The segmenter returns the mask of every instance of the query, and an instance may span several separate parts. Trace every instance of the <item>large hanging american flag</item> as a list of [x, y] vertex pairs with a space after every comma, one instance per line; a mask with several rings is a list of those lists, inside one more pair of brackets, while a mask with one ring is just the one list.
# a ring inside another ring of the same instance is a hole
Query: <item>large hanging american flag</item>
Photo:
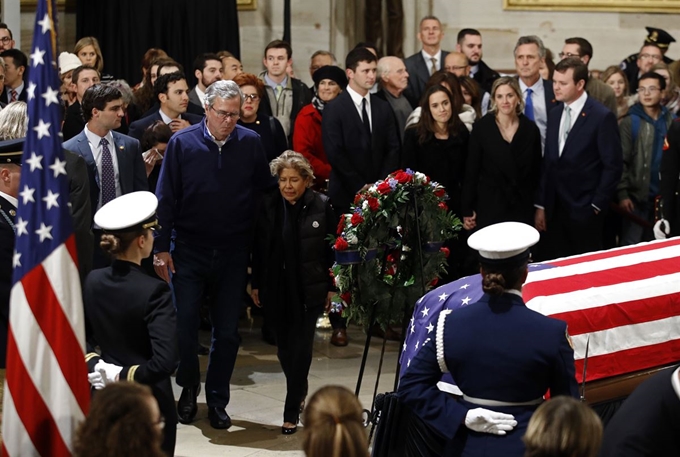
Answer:
[[[525, 303], [531, 309], [566, 322], [574, 345], [577, 381], [581, 382], [583, 365], [588, 338], [587, 382], [607, 378], [680, 361], [680, 237], [658, 241], [571, 257], [530, 265], [529, 275], [522, 292]], [[442, 286], [426, 294], [416, 305], [401, 355], [402, 375], [421, 346], [433, 342], [439, 312], [444, 309], [453, 310], [476, 302], [482, 295], [480, 275], [474, 275]], [[452, 384], [451, 376], [447, 374], [441, 381]]]
[[72, 454], [72, 439], [76, 426], [84, 419], [89, 407], [89, 388], [85, 358], [84, 316], [74, 236], [68, 204], [69, 190], [60, 136], [61, 110], [58, 97], [60, 85], [55, 66], [56, 48], [56, 9], [54, 0], [39, 0], [30, 59], [27, 92], [29, 123], [23, 158], [16, 226], [16, 249], [14, 257], [14, 273], [10, 304], [10, 325], [8, 335], [6, 381], [4, 395], [2, 432], [3, 438], [2, 449], [5, 456], [68, 456]]

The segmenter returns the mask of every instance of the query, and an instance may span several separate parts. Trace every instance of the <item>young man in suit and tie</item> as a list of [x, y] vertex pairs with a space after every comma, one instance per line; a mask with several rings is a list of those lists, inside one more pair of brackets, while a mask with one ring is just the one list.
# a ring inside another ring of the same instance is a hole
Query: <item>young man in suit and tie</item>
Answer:
[[[215, 82], [222, 79], [222, 63], [220, 59], [216, 54], [208, 53], [198, 55], [194, 62], [194, 70], [197, 81], [197, 85], [188, 93], [189, 101], [196, 107], [203, 109], [205, 98], [205, 92], [210, 85]], [[159, 77], [160, 75], [160, 67], [159, 69]]]
[[440, 20], [434, 16], [425, 16], [420, 23], [420, 30], [418, 34], [418, 38], [422, 44], [422, 50], [406, 59], [405, 62], [406, 68], [410, 76], [409, 81], [408, 88], [405, 94], [413, 106], [418, 106], [426, 84], [432, 74], [442, 69], [446, 56], [448, 52], [441, 49], [440, 45], [444, 35]]
[[548, 116], [547, 134], [542, 175], [537, 196], [535, 221], [537, 230], [544, 232], [544, 246], [546, 259], [586, 253], [602, 249], [603, 211], [607, 210], [622, 175], [622, 149], [616, 115], [603, 105], [587, 95], [585, 88], [588, 77], [587, 67], [576, 56], [559, 61], [553, 75], [555, 98], [564, 104], [551, 110]]
[[[140, 144], [136, 139], [112, 131], [119, 127], [124, 116], [122, 95], [117, 88], [102, 84], [97, 84], [86, 90], [81, 103], [86, 124], [82, 132], [63, 144], [64, 148], [82, 156], [87, 164], [90, 186], [90, 200], [93, 215], [102, 206], [120, 195], [149, 189]], [[93, 261], [93, 268], [104, 268], [109, 262], [99, 245], [102, 232], [96, 225], [93, 230], [95, 250]]]
[[28, 60], [26, 55], [21, 51], [17, 49], [8, 49], [0, 53], [0, 57], [4, 58], [5, 66], [5, 74], [4, 89], [0, 101], [7, 104], [16, 101], [27, 101], [27, 94], [24, 82], [24, 77], [28, 67]]
[[198, 115], [188, 113], [187, 110], [189, 104], [188, 87], [184, 74], [179, 72], [159, 76], [154, 84], [154, 92], [157, 100], [160, 104], [160, 108], [155, 112], [132, 123], [130, 126], [128, 135], [138, 140], [140, 140], [147, 127], [159, 120], [163, 120], [171, 129], [173, 133], [202, 121], [203, 117]]
[[[346, 57], [346, 72], [349, 82], [347, 89], [326, 105], [322, 119], [322, 134], [324, 149], [331, 167], [328, 195], [338, 215], [348, 212], [355, 195], [361, 189], [388, 175], [398, 167], [400, 151], [400, 141], [396, 128], [396, 121], [389, 103], [369, 93], [376, 80], [376, 56], [366, 48], [355, 48]], [[331, 322], [334, 329], [331, 343], [338, 346], [347, 345], [346, 323], [335, 314], [331, 313]]]
[[552, 82], [540, 78], [540, 67], [545, 60], [546, 50], [541, 39], [536, 36], [524, 36], [519, 38], [514, 50], [515, 61], [520, 87], [525, 103], [524, 114], [538, 126], [541, 136], [543, 149], [545, 152], [545, 142], [548, 112], [557, 104], [553, 91]]

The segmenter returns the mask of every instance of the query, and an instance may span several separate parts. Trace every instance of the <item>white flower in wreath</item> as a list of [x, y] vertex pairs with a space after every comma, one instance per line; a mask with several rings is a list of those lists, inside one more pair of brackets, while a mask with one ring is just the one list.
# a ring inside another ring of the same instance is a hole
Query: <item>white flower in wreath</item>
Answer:
[[366, 211], [369, 209], [369, 205], [367, 200], [364, 200], [362, 204], [362, 208], [365, 212]]
[[375, 185], [371, 185], [373, 186], [370, 186], [368, 190], [372, 193], [377, 192], [377, 186]]
[[411, 248], [406, 245], [403, 245], [402, 247], [402, 251], [406, 252], [410, 252], [411, 250]]
[[353, 231], [347, 233], [346, 238], [347, 242], [351, 245], [355, 245], [358, 244], [358, 238], [355, 232]]
[[420, 172], [415, 172], [415, 177], [417, 182], [420, 183], [425, 183], [427, 179], [427, 176], [424, 174]]

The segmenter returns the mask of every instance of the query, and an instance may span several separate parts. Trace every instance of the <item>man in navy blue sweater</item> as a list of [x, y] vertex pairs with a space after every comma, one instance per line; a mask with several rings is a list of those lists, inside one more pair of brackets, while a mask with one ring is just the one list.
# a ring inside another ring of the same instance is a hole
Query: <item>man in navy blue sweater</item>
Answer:
[[[244, 96], [233, 81], [217, 81], [207, 88], [205, 105], [206, 119], [175, 134], [168, 144], [157, 187], [159, 228], [156, 236], [154, 265], [157, 273], [168, 282], [172, 280], [176, 301], [180, 360], [176, 380], [183, 389], [178, 404], [179, 422], [186, 423], [193, 421], [197, 410], [197, 397], [201, 387], [198, 351], [199, 310], [205, 288], [215, 291], [215, 300], [210, 305], [210, 315], [213, 328], [212, 344], [205, 386], [210, 423], [213, 428], [223, 429], [231, 427], [231, 420], [225, 409], [230, 399], [229, 384], [239, 347], [238, 322], [245, 288], [251, 241], [251, 230], [258, 194], [274, 184], [258, 134], [236, 124]], [[174, 236], [174, 250], [170, 253], [171, 237]]]

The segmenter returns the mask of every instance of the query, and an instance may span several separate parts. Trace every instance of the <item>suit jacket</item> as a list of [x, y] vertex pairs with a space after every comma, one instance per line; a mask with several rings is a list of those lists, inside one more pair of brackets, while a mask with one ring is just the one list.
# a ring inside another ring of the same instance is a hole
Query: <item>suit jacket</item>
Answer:
[[544, 88], [544, 95], [546, 107], [546, 113], [550, 114], [551, 109], [559, 105], [561, 106], [561, 102], [557, 101], [554, 94], [553, 85], [552, 81], [548, 80], [542, 80]]
[[348, 92], [344, 91], [325, 106], [322, 121], [322, 134], [324, 149], [331, 167], [331, 171], [328, 194], [336, 210], [343, 212], [347, 211], [357, 191], [365, 185], [386, 177], [390, 173], [396, 170], [399, 164], [400, 142], [395, 126], [392, 110], [388, 103], [371, 94], [370, 100], [371, 106], [372, 130], [373, 134], [369, 136]]
[[[140, 145], [138, 140], [114, 131], [113, 135], [118, 165], [121, 193], [125, 194], [137, 191], [148, 190], [148, 183]], [[74, 152], [84, 158], [87, 165], [89, 179], [91, 212], [93, 216], [97, 209], [100, 194], [99, 177], [97, 166], [84, 130], [80, 134], [63, 144], [63, 148]]]
[[63, 141], [67, 141], [79, 134], [83, 129], [86, 123], [82, 112], [81, 103], [76, 101], [67, 108], [64, 117], [62, 128]]
[[625, 401], [605, 428], [599, 457], [609, 457], [676, 456], [680, 455], [680, 400], [672, 385], [671, 377], [675, 372], [675, 367], [662, 371], [643, 382]]
[[548, 122], [542, 174], [538, 194], [537, 205], [544, 207], [549, 218], [557, 198], [569, 210], [571, 219], [577, 221], [587, 221], [594, 213], [592, 205], [602, 210], [607, 209], [622, 175], [622, 148], [616, 115], [591, 97], [588, 97], [582, 110], [568, 136], [563, 151], [560, 157], [558, 139], [561, 119], [564, 109], [560, 106], [551, 110], [548, 115]]
[[586, 86], [586, 91], [588, 95], [598, 101], [617, 115], [617, 107], [618, 107], [615, 95], [613, 90], [609, 85], [598, 79], [590, 77]]
[[90, 184], [87, 165], [83, 157], [68, 150], [64, 150], [66, 164], [65, 166], [69, 184], [69, 199], [77, 250], [79, 271], [82, 285], [92, 267], [94, 242], [91, 227], [93, 215], [90, 200]]
[[195, 105], [202, 109], [203, 109], [203, 104], [202, 104], [198, 95], [196, 91], [196, 87], [194, 87], [188, 94], [190, 103]]
[[10, 306], [10, 293], [12, 285], [13, 265], [13, 254], [15, 243], [15, 235], [14, 228], [6, 221], [5, 216], [14, 223], [16, 212], [16, 208], [12, 204], [2, 197], [0, 197], [0, 209], [4, 214], [0, 216], [0, 369], [6, 368], [6, 356]]
[[[10, 102], [11, 97], [9, 92], [10, 90], [9, 86], [5, 86], [2, 94], [0, 100], [1, 101], [6, 104], [9, 104]], [[24, 88], [20, 94], [18, 94], [18, 101], [22, 101], [27, 102], [27, 83], [25, 83]]]
[[[419, 106], [421, 97], [423, 96], [425, 86], [430, 77], [430, 71], [431, 65], [423, 59], [422, 52], [420, 51], [405, 59], [405, 65], [409, 74], [408, 85], [405, 94], [413, 106]], [[443, 65], [445, 59], [448, 54], [448, 51], [441, 50], [441, 69]]]
[[[142, 118], [130, 124], [128, 136], [136, 139], [140, 141], [145, 130], [155, 122], [163, 119], [157, 110], [156, 112], [148, 116]], [[186, 112], [180, 115], [192, 125], [200, 123], [204, 117]]]
[[482, 89], [490, 94], [492, 91], [493, 82], [500, 77], [499, 73], [491, 69], [487, 64], [480, 60], [478, 66], [478, 70], [474, 75], [473, 79], [479, 83]]

